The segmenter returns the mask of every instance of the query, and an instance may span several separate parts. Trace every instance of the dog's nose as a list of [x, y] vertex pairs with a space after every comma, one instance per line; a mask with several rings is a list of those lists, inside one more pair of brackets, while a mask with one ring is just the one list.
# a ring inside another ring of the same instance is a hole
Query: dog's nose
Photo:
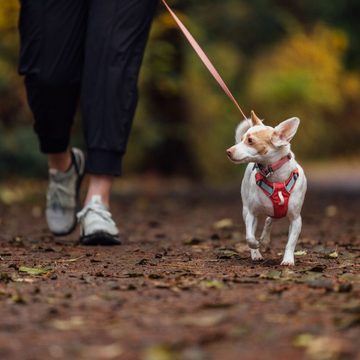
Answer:
[[232, 157], [233, 153], [233, 148], [230, 148], [226, 150], [227, 155], [230, 157]]

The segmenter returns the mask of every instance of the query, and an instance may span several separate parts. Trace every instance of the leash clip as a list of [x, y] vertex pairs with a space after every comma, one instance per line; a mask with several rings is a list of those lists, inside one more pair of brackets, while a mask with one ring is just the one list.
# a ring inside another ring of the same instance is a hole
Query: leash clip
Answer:
[[265, 167], [262, 165], [258, 163], [255, 163], [253, 170], [256, 169], [258, 169], [262, 175], [266, 178], [267, 178], [273, 174], [274, 172], [273, 168], [271, 166]]
[[274, 171], [271, 166], [267, 167], [265, 170], [265, 174], [264, 174], [266, 178], [267, 178], [273, 174], [274, 172]]

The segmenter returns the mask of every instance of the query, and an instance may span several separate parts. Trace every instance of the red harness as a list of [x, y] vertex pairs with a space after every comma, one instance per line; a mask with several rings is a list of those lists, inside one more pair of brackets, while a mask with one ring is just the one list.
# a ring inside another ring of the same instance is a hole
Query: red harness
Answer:
[[291, 193], [294, 187], [299, 176], [299, 172], [297, 168], [296, 168], [285, 182], [281, 182], [273, 183], [267, 180], [266, 176], [259, 172], [255, 174], [256, 183], [261, 189], [271, 200], [273, 205], [274, 213], [273, 218], [281, 218], [286, 216], [288, 209], [288, 204]]

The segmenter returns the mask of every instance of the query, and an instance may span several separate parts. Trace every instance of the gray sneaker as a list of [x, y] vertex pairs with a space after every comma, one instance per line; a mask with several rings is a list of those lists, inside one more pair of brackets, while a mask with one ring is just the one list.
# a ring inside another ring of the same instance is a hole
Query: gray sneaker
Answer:
[[85, 158], [83, 152], [78, 149], [74, 148], [71, 150], [72, 158], [72, 167], [66, 172], [62, 172], [55, 169], [49, 169], [49, 184], [47, 194], [46, 218], [49, 229], [55, 236], [64, 236], [70, 234], [75, 228], [77, 224], [76, 217], [76, 213], [78, 209], [79, 192], [81, 183], [85, 169]]
[[118, 229], [112, 218], [111, 214], [103, 202], [100, 195], [94, 195], [86, 205], [77, 215], [78, 221], [80, 224], [80, 243], [83, 245], [120, 245], [121, 243]]

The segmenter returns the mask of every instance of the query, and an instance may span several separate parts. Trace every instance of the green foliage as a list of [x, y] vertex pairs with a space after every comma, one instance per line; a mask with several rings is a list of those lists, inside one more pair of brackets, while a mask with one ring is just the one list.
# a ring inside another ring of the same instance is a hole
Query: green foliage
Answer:
[[46, 160], [44, 156], [40, 154], [37, 140], [30, 126], [28, 127], [21, 126], [10, 130], [3, 128], [0, 129], [0, 177], [7, 177], [11, 174], [16, 174], [22, 176], [45, 176], [47, 172], [46, 169]]
[[262, 56], [254, 63], [249, 82], [248, 95], [251, 102], [256, 104], [256, 108], [261, 110], [265, 117], [269, 114], [277, 122], [287, 117], [298, 115], [303, 120], [300, 130], [295, 142], [298, 154], [305, 155], [310, 158], [329, 155], [332, 151], [332, 145], [336, 143], [337, 134], [342, 128], [342, 117], [351, 98], [360, 97], [360, 81], [346, 70], [342, 61], [347, 45], [347, 39], [344, 33], [330, 29], [322, 25], [314, 28], [313, 32], [306, 34], [301, 32], [293, 34]]

